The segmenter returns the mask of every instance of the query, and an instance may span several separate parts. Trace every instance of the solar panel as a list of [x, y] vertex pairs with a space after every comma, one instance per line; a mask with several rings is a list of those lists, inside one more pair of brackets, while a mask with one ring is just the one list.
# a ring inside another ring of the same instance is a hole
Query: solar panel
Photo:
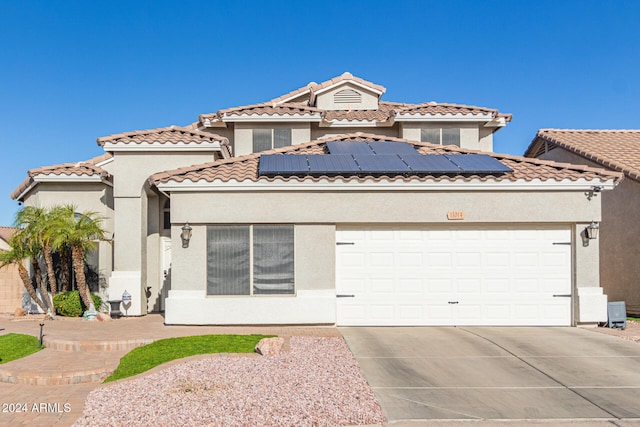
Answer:
[[412, 171], [419, 173], [460, 173], [461, 169], [455, 164], [451, 162], [445, 155], [435, 154], [423, 155], [417, 154], [415, 155], [401, 155], [404, 162], [408, 164]]
[[385, 141], [381, 142], [368, 142], [368, 144], [376, 155], [387, 154], [397, 154], [403, 157], [406, 155], [415, 155], [419, 154], [411, 144], [404, 142], [394, 142]]
[[369, 146], [366, 142], [335, 141], [327, 142], [327, 147], [331, 155], [338, 154], [370, 155], [374, 154]]
[[309, 167], [310, 173], [315, 175], [320, 174], [358, 173], [360, 170], [353, 157], [351, 154], [333, 154], [329, 155], [323, 154], [315, 154], [313, 155], [308, 155]]
[[304, 173], [308, 173], [309, 169], [306, 155], [286, 154], [265, 154], [260, 156], [259, 167], [259, 175], [269, 175], [273, 176], [278, 175], [290, 175]]
[[411, 172], [408, 166], [396, 155], [363, 155], [361, 156], [354, 156], [356, 161], [359, 165], [362, 173], [407, 173]]
[[444, 156], [446, 157], [461, 168], [463, 173], [501, 173], [512, 172], [512, 169], [511, 169], [500, 162], [496, 159], [486, 154], [445, 154]]

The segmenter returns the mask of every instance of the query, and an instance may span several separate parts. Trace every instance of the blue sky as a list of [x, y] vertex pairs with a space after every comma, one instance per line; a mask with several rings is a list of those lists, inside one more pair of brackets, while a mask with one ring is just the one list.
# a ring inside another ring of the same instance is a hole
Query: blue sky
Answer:
[[19, 205], [8, 196], [26, 176], [28, 168], [84, 160], [104, 153], [95, 141], [97, 137], [134, 130], [192, 123], [200, 113], [268, 100], [313, 81], [320, 82], [347, 71], [388, 88], [384, 100], [406, 102], [436, 101], [484, 106], [513, 114], [513, 122], [495, 135], [495, 152], [522, 154], [539, 128], [640, 128], [638, 105], [640, 98], [640, 1], [347, 1], [106, 1], [0, 1], [0, 225], [9, 225]]

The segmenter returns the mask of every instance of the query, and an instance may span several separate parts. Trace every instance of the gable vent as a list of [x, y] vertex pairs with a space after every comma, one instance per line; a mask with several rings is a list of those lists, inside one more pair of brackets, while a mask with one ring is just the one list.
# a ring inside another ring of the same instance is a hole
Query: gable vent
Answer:
[[362, 95], [358, 92], [352, 89], [344, 89], [339, 91], [334, 94], [334, 104], [353, 104], [362, 102]]

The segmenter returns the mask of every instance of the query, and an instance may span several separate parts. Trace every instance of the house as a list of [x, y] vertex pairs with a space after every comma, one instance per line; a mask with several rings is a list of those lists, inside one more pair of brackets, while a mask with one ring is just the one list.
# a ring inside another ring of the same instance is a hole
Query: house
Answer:
[[[18, 308], [22, 307], [22, 297], [24, 289], [17, 267], [13, 265], [0, 269], [0, 313], [13, 313]], [[11, 247], [9, 243], [12, 235], [17, 229], [10, 227], [0, 226], [0, 250], [10, 250]]]
[[638, 240], [640, 233], [640, 223], [636, 220], [640, 206], [640, 130], [575, 130], [541, 129], [526, 151], [525, 156], [604, 168], [624, 173], [625, 179], [614, 192], [606, 192], [601, 195], [602, 210], [601, 235], [599, 239], [600, 253], [600, 282], [610, 301], [624, 301], [629, 315], [640, 316], [640, 244]]
[[95, 259], [109, 299], [119, 299], [126, 290], [132, 297], [127, 309], [132, 316], [164, 310], [166, 324], [250, 324], [431, 325], [568, 325], [606, 321], [606, 297], [598, 284], [598, 247], [581, 237], [592, 222], [600, 220], [600, 199], [584, 195], [595, 187], [610, 191], [621, 178], [620, 172], [493, 154], [493, 134], [508, 123], [512, 117], [489, 108], [441, 103], [405, 104], [381, 100], [386, 88], [347, 73], [322, 83], [312, 83], [270, 101], [203, 114], [192, 125], [123, 133], [97, 139], [106, 154], [85, 162], [34, 169], [11, 197], [27, 204], [46, 205], [64, 200], [104, 214], [112, 242], [102, 242]]

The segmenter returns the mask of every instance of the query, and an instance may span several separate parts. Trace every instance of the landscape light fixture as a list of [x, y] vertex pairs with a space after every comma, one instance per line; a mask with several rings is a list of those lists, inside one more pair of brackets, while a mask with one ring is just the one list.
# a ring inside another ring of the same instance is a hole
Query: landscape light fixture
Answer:
[[587, 237], [591, 240], [597, 239], [598, 235], [599, 228], [599, 224], [594, 221], [593, 221], [586, 227], [585, 232]]
[[189, 247], [189, 243], [192, 235], [192, 227], [190, 227], [188, 222], [183, 226], [181, 228], [181, 232], [182, 246], [183, 248], [187, 248]]

